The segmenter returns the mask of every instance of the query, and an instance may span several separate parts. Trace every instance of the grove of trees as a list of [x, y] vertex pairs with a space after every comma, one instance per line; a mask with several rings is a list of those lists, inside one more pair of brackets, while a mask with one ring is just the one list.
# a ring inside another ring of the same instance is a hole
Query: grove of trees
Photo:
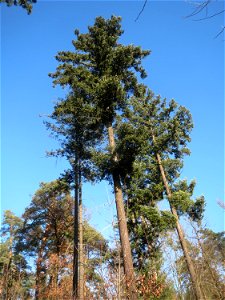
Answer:
[[[203, 227], [202, 220], [204, 212], [205, 200], [203, 196], [197, 198], [193, 196], [196, 183], [181, 178], [184, 156], [190, 154], [188, 145], [193, 124], [190, 111], [173, 99], [168, 101], [153, 93], [143, 82], [147, 75], [142, 65], [142, 60], [150, 54], [150, 50], [144, 50], [139, 46], [121, 44], [119, 39], [123, 33], [120, 17], [113, 16], [109, 19], [97, 17], [94, 24], [88, 27], [87, 33], [81, 33], [75, 29], [75, 38], [72, 42], [74, 51], [60, 51], [56, 56], [58, 65], [55, 71], [49, 74], [54, 84], [66, 89], [65, 97], [59, 99], [45, 124], [47, 128], [59, 142], [59, 148], [48, 153], [52, 156], [62, 156], [68, 160], [70, 167], [55, 181], [41, 184], [21, 218], [10, 211], [5, 212], [1, 232], [2, 236], [0, 266], [0, 294], [3, 299], [125, 299], [194, 299], [198, 300], [225, 299], [224, 266], [225, 240], [224, 232], [216, 233]], [[82, 188], [86, 182], [96, 183], [104, 180], [108, 181], [114, 193], [118, 221], [114, 228], [118, 238], [114, 241], [113, 246], [83, 217]], [[189, 224], [190, 231], [183, 231], [182, 224]]]

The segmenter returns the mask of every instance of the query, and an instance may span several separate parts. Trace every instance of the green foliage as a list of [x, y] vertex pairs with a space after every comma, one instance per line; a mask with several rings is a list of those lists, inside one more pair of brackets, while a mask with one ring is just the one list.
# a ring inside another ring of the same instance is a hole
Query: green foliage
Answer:
[[[60, 102], [58, 105], [66, 104], [67, 109], [61, 110], [61, 115], [53, 113], [52, 117], [63, 126], [58, 127], [58, 133], [63, 135], [65, 140], [71, 141], [71, 143], [63, 143], [63, 149], [74, 153], [74, 148], [70, 146], [74, 143], [75, 139], [71, 132], [77, 131], [72, 124], [72, 119], [77, 121], [81, 126], [81, 130], [79, 135], [81, 148], [86, 146], [89, 140], [89, 161], [94, 162], [95, 168], [89, 164], [89, 170], [92, 169], [95, 177], [109, 179], [113, 171], [119, 168], [112, 159], [104, 155], [109, 149], [105, 149], [107, 135], [105, 130], [108, 125], [114, 122], [118, 113], [124, 110], [128, 103], [131, 94], [140, 95], [143, 91], [143, 86], [138, 83], [135, 72], [139, 72], [143, 79], [146, 75], [140, 61], [150, 53], [132, 45], [125, 46], [119, 43], [118, 41], [123, 32], [121, 28], [121, 18], [113, 16], [108, 20], [101, 17], [96, 18], [94, 25], [88, 27], [88, 33], [81, 35], [77, 29], [75, 32], [77, 39], [73, 41], [75, 52], [63, 51], [59, 52], [56, 58], [60, 63], [55, 73], [50, 74], [55, 85], [68, 86], [73, 96], [73, 100], [70, 106], [68, 104], [69, 99]], [[72, 129], [70, 130], [64, 130], [66, 126]], [[65, 118], [69, 115], [71, 120]]]
[[3, 223], [2, 224], [1, 231], [1, 235], [3, 238], [4, 241], [5, 239], [9, 241], [11, 239], [12, 246], [13, 248], [13, 244], [16, 240], [17, 236], [16, 234], [19, 228], [21, 228], [22, 224], [22, 220], [9, 210], [6, 210], [4, 213]]
[[171, 200], [170, 198], [170, 203], [175, 207], [178, 213], [178, 215], [180, 215], [188, 210], [188, 208], [192, 205], [193, 201], [191, 201], [189, 193], [181, 190], [178, 191], [173, 193]]
[[71, 227], [73, 223], [72, 213], [73, 201], [69, 193], [69, 186], [64, 182], [57, 180], [50, 183], [41, 183], [32, 200], [31, 204], [25, 211], [23, 215], [24, 221], [24, 225], [20, 232], [20, 242], [17, 247], [22, 251], [26, 252], [30, 255], [37, 255], [38, 249], [42, 247], [46, 249], [45, 254], [49, 251], [56, 253], [60, 251], [60, 249], [66, 247], [67, 240], [71, 233]]
[[184, 214], [188, 215], [192, 220], [196, 221], [200, 221], [203, 217], [204, 210], [205, 204], [205, 200], [203, 196], [200, 197], [195, 200], [191, 198], [193, 194], [195, 185], [195, 181], [193, 181], [189, 184], [188, 185], [187, 180], [183, 180], [178, 182], [173, 185], [172, 194], [172, 198], [171, 196], [170, 202], [176, 209], [179, 216], [180, 216]]
[[[59, 51], [56, 57], [59, 64], [55, 72], [50, 74], [54, 84], [69, 88], [68, 94], [57, 102], [50, 117], [51, 121], [45, 123], [52, 134], [60, 143], [60, 149], [49, 152], [49, 155], [65, 156], [72, 166], [72, 170], [67, 170], [60, 179], [49, 183], [41, 183], [22, 219], [16, 217], [9, 210], [5, 214], [2, 232], [5, 237], [1, 250], [0, 266], [2, 285], [6, 285], [3, 278], [6, 273], [8, 279], [7, 290], [11, 289], [20, 274], [24, 276], [25, 284], [20, 285], [23, 289], [23, 298], [28, 300], [32, 277], [27, 271], [27, 263], [25, 257], [34, 256], [36, 264], [36, 292], [39, 284], [43, 299], [51, 286], [54, 276], [56, 285], [63, 277], [67, 278], [72, 271], [70, 266], [74, 232], [73, 200], [70, 194], [70, 187], [75, 183], [77, 189], [78, 175], [89, 181], [108, 179], [112, 184], [112, 175], [117, 174], [122, 187], [126, 206], [127, 220], [136, 272], [146, 278], [146, 283], [151, 283], [157, 293], [148, 299], [168, 299], [174, 297], [174, 290], [161, 271], [162, 255], [160, 248], [161, 238], [164, 233], [175, 228], [177, 220], [171, 212], [159, 209], [158, 205], [166, 196], [165, 187], [159, 167], [159, 154], [172, 195], [168, 197], [170, 205], [177, 210], [178, 216], [187, 215], [194, 221], [200, 221], [203, 216], [205, 201], [203, 196], [193, 200], [195, 182], [188, 184], [186, 180], [178, 181], [183, 164], [183, 156], [191, 154], [187, 146], [190, 141], [190, 135], [193, 125], [190, 112], [173, 100], [169, 101], [156, 96], [143, 85], [138, 82], [137, 73], [143, 78], [147, 76], [141, 64], [143, 59], [151, 53], [133, 45], [124, 46], [118, 42], [123, 33], [121, 26], [121, 18], [113, 16], [107, 20], [101, 17], [96, 18], [94, 25], [88, 27], [88, 32], [83, 34], [75, 30], [76, 40], [72, 40], [74, 51]], [[107, 243], [102, 235], [85, 221], [83, 225], [84, 233], [85, 255], [87, 256], [86, 275], [92, 296], [98, 289], [98, 285], [104, 284], [104, 278], [95, 271], [104, 263], [115, 267], [117, 260], [109, 256], [113, 253], [108, 250]], [[216, 261], [220, 263], [224, 247], [224, 236], [207, 231], [202, 231], [203, 247], [215, 244], [214, 251], [220, 258]], [[30, 13], [33, 1], [18, 1], [4, 0], [9, 5], [20, 5]], [[112, 126], [116, 140], [116, 148], [107, 146], [107, 129]], [[186, 269], [180, 268], [188, 293], [188, 277]], [[194, 259], [202, 266], [202, 258], [196, 250]], [[160, 279], [151, 280], [152, 276], [160, 274]], [[213, 271], [217, 277], [219, 271], [214, 267]], [[194, 249], [190, 242], [189, 247]], [[63, 260], [64, 266], [60, 265]]]
[[96, 111], [96, 118], [100, 119], [102, 123], [106, 125], [112, 122], [115, 116], [115, 110], [125, 108], [128, 97], [128, 93], [134, 93], [139, 94], [141, 86], [138, 84], [137, 79], [133, 71], [139, 72], [143, 79], [146, 75], [141, 63], [141, 59], [148, 55], [151, 52], [141, 50], [141, 48], [132, 45], [124, 46], [118, 43], [119, 38], [123, 32], [120, 23], [122, 18], [113, 16], [107, 20], [101, 17], [96, 18], [94, 25], [88, 27], [88, 33], [81, 35], [77, 29], [75, 32], [77, 39], [72, 42], [75, 48], [75, 52], [62, 51], [57, 54], [56, 58], [61, 64], [57, 67], [57, 71], [49, 75], [54, 79], [54, 84], [60, 84], [62, 87], [67, 85], [74, 90], [80, 90], [85, 97], [94, 104]]
[[222, 264], [224, 263], [225, 255], [225, 231], [220, 232], [216, 233], [213, 231], [209, 229], [201, 229], [200, 232], [201, 237], [203, 245], [208, 251], [212, 251], [213, 254], [212, 255], [216, 261], [220, 264]]
[[2, 297], [5, 299], [15, 299], [19, 298], [26, 299], [31, 299], [31, 291], [33, 287], [33, 275], [31, 271], [30, 273], [30, 268], [26, 259], [21, 253], [17, 251], [16, 247], [18, 242], [19, 237], [18, 232], [22, 226], [22, 219], [14, 215], [11, 211], [8, 210], [4, 212], [3, 225], [2, 223], [1, 234], [2, 241], [0, 244], [0, 289], [2, 292]]
[[[138, 200], [145, 199], [144, 202], [149, 204], [163, 199], [164, 187], [161, 176], [156, 157], [157, 152], [161, 156], [163, 167], [166, 173], [168, 182], [172, 185], [178, 177], [183, 164], [182, 159], [184, 155], [190, 153], [187, 148], [187, 144], [190, 140], [190, 132], [193, 126], [190, 113], [187, 109], [179, 105], [173, 100], [167, 104], [166, 100], [154, 95], [151, 91], [149, 91], [141, 97], [132, 97], [130, 101], [130, 105], [118, 122], [117, 131], [118, 138], [117, 151], [122, 169], [121, 174], [124, 179], [124, 183], [128, 186], [128, 190], [130, 189], [129, 185], [132, 185], [133, 192], [128, 192], [131, 199], [133, 197], [132, 193], [139, 188], [138, 195]], [[174, 194], [174, 201], [179, 198], [186, 200], [188, 199], [181, 191], [180, 194]], [[184, 200], [186, 207], [183, 206], [181, 211], [191, 207]]]
[[25, 9], [26, 9], [28, 14], [30, 14], [32, 11], [33, 4], [37, 2], [37, 0], [1, 0], [0, 2], [8, 4], [6, 5], [9, 6], [15, 5], [16, 6], [20, 6]]
[[154, 261], [160, 254], [160, 235], [165, 231], [174, 228], [175, 224], [175, 220], [171, 213], [167, 211], [160, 211], [157, 206], [158, 202], [163, 199], [163, 187], [159, 172], [154, 163], [154, 158], [147, 156], [138, 156], [134, 162], [132, 173], [128, 173], [124, 180], [124, 192], [126, 201], [128, 220], [128, 225], [131, 241], [135, 266], [141, 270], [150, 268], [154, 268]]
[[[58, 285], [64, 284], [64, 280], [70, 280], [70, 285], [72, 281], [72, 261], [74, 228], [73, 215], [74, 201], [70, 195], [70, 189], [65, 180], [57, 180], [47, 183], [41, 183], [39, 188], [36, 192], [29, 207], [24, 211], [22, 227], [18, 231], [18, 240], [15, 246], [16, 251], [22, 255], [26, 255], [26, 257], [32, 257], [36, 263], [36, 281], [40, 296], [40, 299], [46, 299], [49, 289], [57, 275], [59, 279]], [[101, 234], [86, 221], [83, 223], [84, 237], [84, 254], [86, 257], [88, 267], [86, 271], [93, 275], [88, 279], [88, 283], [94, 285], [94, 276], [97, 275], [96, 270], [102, 262], [102, 257], [107, 248], [107, 243]]]
[[199, 196], [201, 197], [196, 198], [193, 204], [189, 207], [188, 212], [189, 217], [194, 221], [200, 221], [202, 220], [205, 209], [205, 206], [206, 204], [204, 196]]
[[157, 207], [159, 202], [166, 198], [165, 186], [162, 180], [162, 176], [159, 166], [157, 155], [160, 155], [164, 171], [173, 196], [169, 199], [170, 203], [177, 211], [179, 216], [183, 215], [187, 215], [196, 221], [200, 221], [203, 215], [205, 202], [203, 196], [193, 201], [194, 182], [188, 184], [186, 180], [178, 181], [183, 163], [183, 156], [189, 154], [187, 145], [190, 140], [190, 133], [193, 126], [190, 112], [185, 107], [178, 105], [173, 99], [169, 102], [159, 96], [155, 96], [150, 90], [141, 97], [131, 97], [129, 104], [123, 114], [117, 118], [116, 134], [118, 138], [117, 149], [121, 176], [123, 183], [124, 194], [127, 200], [128, 225], [132, 242], [133, 252], [136, 267], [141, 269], [152, 264], [151, 260], [160, 255], [160, 236], [167, 231], [175, 228], [176, 221], [171, 212], [165, 211], [160, 211]]
[[[151, 176], [151, 181], [159, 185], [161, 175], [159, 171], [158, 161], [155, 156], [160, 155], [163, 168], [166, 174], [166, 178], [170, 186], [172, 192], [172, 196], [169, 202], [177, 209], [179, 216], [185, 213], [195, 220], [201, 220], [204, 210], [204, 197], [200, 197], [195, 201], [191, 199], [195, 184], [193, 181], [188, 185], [187, 180], [178, 181], [183, 163], [183, 157], [190, 152], [187, 145], [190, 140], [190, 135], [193, 125], [190, 112], [184, 107], [179, 105], [173, 100], [167, 103], [166, 99], [161, 99], [160, 96], [155, 96], [150, 90], [142, 98], [132, 97], [129, 108], [124, 115], [124, 122], [129, 122], [129, 126], [122, 124], [118, 130], [121, 141], [118, 147], [118, 153], [124, 153], [124, 144], [126, 144], [127, 136], [131, 141], [135, 140], [135, 145], [137, 149], [141, 149], [139, 153], [133, 149], [133, 154], [143, 167], [144, 164], [146, 169], [142, 171], [145, 175], [145, 181], [147, 176]], [[136, 170], [133, 158], [128, 161], [129, 170], [133, 169], [133, 173], [129, 172], [131, 177]], [[164, 187], [161, 193], [164, 193]]]
[[153, 156], [158, 152], [161, 156], [164, 164], [170, 175], [171, 180], [177, 178], [179, 175], [179, 170], [182, 166], [182, 159], [185, 154], [189, 154], [189, 151], [187, 147], [187, 143], [190, 142], [190, 133], [193, 126], [191, 114], [185, 107], [179, 105], [173, 100], [167, 103], [166, 99], [161, 99], [161, 96], [155, 96], [150, 90], [141, 98], [132, 97], [130, 109], [126, 111], [125, 117], [133, 126], [136, 132], [135, 134], [138, 135], [142, 134], [149, 144], [148, 149], [148, 154]]
[[[62, 137], [62, 149], [58, 152], [65, 154], [74, 168], [74, 176], [76, 176], [76, 167], [78, 163], [81, 168], [82, 176], [89, 180], [93, 178], [98, 179], [107, 179], [112, 182], [112, 175], [119, 174], [118, 183], [120, 180], [120, 173], [123, 167], [120, 164], [122, 161], [115, 159], [116, 153], [113, 146], [107, 147], [108, 128], [115, 125], [116, 117], [123, 112], [128, 104], [131, 95], [139, 96], [143, 93], [144, 87], [138, 83], [136, 72], [138, 72], [143, 79], [146, 75], [141, 63], [142, 59], [148, 55], [150, 51], [143, 51], [140, 47], [136, 47], [132, 45], [125, 46], [118, 43], [118, 41], [123, 32], [121, 28], [121, 18], [113, 16], [107, 20], [101, 17], [96, 18], [94, 25], [88, 27], [88, 32], [82, 35], [77, 29], [75, 32], [77, 38], [73, 42], [75, 52], [63, 51], [59, 52], [56, 58], [59, 64], [55, 73], [49, 74], [53, 79], [54, 85], [59, 85], [63, 87], [69, 87], [70, 95], [72, 95], [72, 101], [70, 101], [69, 96], [59, 102], [51, 117], [56, 121], [56, 127], [49, 126], [57, 135]], [[84, 163], [86, 163], [87, 169], [91, 173], [88, 177], [84, 171]]]
[[95, 118], [93, 122], [94, 111], [92, 107], [87, 103], [86, 98], [83, 97], [79, 91], [69, 93], [65, 98], [66, 99], [60, 101], [55, 105], [53, 113], [50, 115], [52, 122], [46, 122], [47, 128], [50, 129], [53, 136], [60, 141], [61, 148], [55, 151], [49, 152], [49, 155], [60, 156], [66, 156], [72, 167], [72, 172], [68, 171], [66, 175], [67, 178], [71, 183], [75, 181], [75, 167], [78, 173], [78, 160], [79, 162], [79, 168], [84, 179], [90, 180], [94, 180], [94, 170], [91, 161], [93, 148], [99, 140], [99, 136], [101, 129], [97, 129], [95, 123]]
[[87, 221], [84, 221], [84, 225], [83, 223], [84, 228], [84, 232], [83, 236], [86, 246], [93, 250], [95, 249], [99, 250], [103, 252], [107, 251], [107, 244], [105, 239], [100, 232], [99, 232], [91, 226], [89, 225]]

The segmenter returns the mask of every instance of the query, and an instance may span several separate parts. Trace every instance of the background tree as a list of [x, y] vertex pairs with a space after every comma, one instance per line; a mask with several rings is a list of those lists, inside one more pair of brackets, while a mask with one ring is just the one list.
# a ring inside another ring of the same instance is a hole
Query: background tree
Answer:
[[64, 254], [69, 246], [68, 239], [71, 232], [70, 228], [72, 219], [72, 201], [69, 192], [68, 185], [61, 181], [57, 180], [50, 183], [42, 183], [35, 194], [29, 207], [25, 211], [23, 215], [24, 221], [23, 227], [20, 231], [20, 241], [18, 244], [18, 250], [23, 252], [30, 256], [35, 258], [36, 264], [36, 279], [35, 298], [40, 299], [46, 291], [58, 287], [58, 272], [52, 273], [47, 281], [47, 275], [48, 269], [46, 264], [50, 259], [50, 255], [54, 255], [58, 263], [60, 259], [64, 260]]
[[[39, 189], [35, 194], [30, 205], [25, 211], [23, 216], [24, 222], [23, 227], [18, 231], [19, 239], [16, 247], [18, 252], [34, 259], [36, 263], [36, 276], [35, 299], [46, 299], [50, 296], [50, 299], [67, 298], [71, 298], [73, 275], [73, 225], [73, 199], [70, 195], [69, 185], [60, 179], [49, 183], [42, 183]], [[94, 259], [98, 254], [99, 260], [95, 262], [95, 266], [101, 263], [100, 256], [107, 250], [107, 244], [104, 238], [86, 222], [84, 222], [84, 244], [88, 244], [89, 247], [84, 246], [84, 262], [86, 283], [84, 283], [84, 292], [90, 285], [94, 286], [94, 279], [90, 277], [86, 278], [90, 269], [94, 277], [95, 272], [94, 265], [89, 266], [89, 258]]]
[[26, 299], [31, 299], [31, 290], [33, 287], [33, 278], [32, 273], [29, 269], [28, 263], [25, 257], [20, 253], [16, 249], [16, 245], [18, 241], [18, 231], [22, 226], [22, 219], [16, 216], [10, 211], [5, 211], [1, 231], [1, 236], [2, 240], [0, 246], [0, 293], [3, 299], [15, 299], [19, 297]]
[[225, 267], [224, 263], [225, 255], [225, 239], [224, 232], [215, 233], [211, 230], [201, 228], [201, 226], [198, 227], [192, 224], [194, 236], [196, 240], [195, 244], [191, 247], [196, 247], [195, 251], [193, 251], [193, 257], [195, 254], [195, 267], [202, 287], [206, 296], [206, 299], [225, 299], [225, 294], [224, 275]]
[[[224, 236], [224, 232], [216, 233], [208, 229], [202, 229], [194, 224], [194, 229], [187, 240], [187, 243], [190, 255], [192, 258], [198, 280], [204, 295], [204, 299], [224, 299], [224, 264], [223, 260]], [[179, 241], [170, 237], [169, 245], [166, 251], [173, 253], [173, 259], [175, 263], [176, 272], [175, 279], [179, 284], [176, 289], [180, 299], [189, 300], [193, 299], [194, 295], [191, 283], [190, 275], [187, 268], [182, 252]]]

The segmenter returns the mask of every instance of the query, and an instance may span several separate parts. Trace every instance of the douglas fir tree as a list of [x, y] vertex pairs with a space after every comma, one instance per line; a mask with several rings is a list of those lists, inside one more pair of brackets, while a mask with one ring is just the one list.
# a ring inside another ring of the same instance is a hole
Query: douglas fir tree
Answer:
[[135, 293], [134, 274], [130, 244], [124, 207], [121, 183], [121, 178], [118, 165], [118, 156], [116, 152], [116, 144], [114, 136], [114, 127], [115, 117], [125, 109], [131, 95], [139, 96], [143, 88], [138, 82], [135, 72], [139, 72], [142, 78], [146, 76], [145, 72], [141, 65], [141, 60], [150, 53], [145, 51], [138, 47], [132, 45], [124, 46], [117, 41], [123, 32], [120, 23], [122, 18], [116, 17], [112, 17], [108, 20], [98, 16], [93, 26], [88, 27], [88, 33], [84, 34], [80, 34], [78, 30], [74, 31], [78, 38], [72, 42], [76, 50], [73, 52], [59, 52], [56, 57], [60, 64], [57, 68], [56, 72], [50, 75], [54, 80], [54, 84], [58, 84], [62, 86], [68, 86], [74, 91], [78, 91], [84, 95], [85, 100], [94, 110], [95, 121], [93, 121], [99, 130], [101, 129], [103, 138], [108, 137], [110, 160], [107, 172], [112, 179], [114, 188], [119, 226], [120, 237], [124, 263], [124, 267], [127, 284], [131, 299], [136, 299]]
[[[183, 163], [182, 159], [185, 154], [190, 154], [186, 144], [190, 141], [190, 132], [193, 126], [190, 112], [184, 107], [179, 105], [173, 100], [167, 105], [166, 100], [162, 100], [158, 95], [156, 98], [150, 90], [142, 99], [134, 96], [131, 100], [131, 105], [126, 114], [127, 120], [133, 127], [133, 133], [145, 142], [143, 144], [144, 150], [147, 155], [150, 162], [149, 168], [144, 171], [155, 176], [154, 173], [161, 176], [161, 183], [169, 202], [172, 214], [176, 221], [176, 227], [180, 242], [184, 255], [190, 275], [196, 299], [204, 299], [199, 285], [197, 279], [193, 264], [190, 256], [184, 234], [179, 221], [179, 216], [183, 214], [187, 214], [194, 220], [201, 220], [204, 209], [204, 197], [200, 197], [195, 201], [191, 199], [194, 187], [194, 181], [189, 184], [185, 181], [178, 181]], [[144, 155], [138, 157], [143, 162]], [[161, 192], [160, 187], [158, 184], [158, 191]]]

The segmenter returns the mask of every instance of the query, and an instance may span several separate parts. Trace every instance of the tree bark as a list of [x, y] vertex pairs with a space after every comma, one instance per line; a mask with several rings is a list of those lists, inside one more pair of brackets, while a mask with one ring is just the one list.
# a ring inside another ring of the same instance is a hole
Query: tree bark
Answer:
[[43, 259], [43, 243], [41, 240], [40, 248], [38, 250], [38, 255], [36, 265], [36, 279], [35, 286], [36, 284], [35, 291], [35, 300], [39, 300], [41, 297], [40, 298], [41, 291], [44, 288], [42, 284], [43, 284], [43, 280], [44, 281], [41, 273], [43, 269], [42, 263]]
[[[130, 244], [128, 231], [127, 224], [126, 216], [124, 207], [122, 190], [120, 178], [118, 171], [114, 171], [112, 175], [113, 179], [114, 187], [115, 199], [117, 211], [118, 222], [120, 238], [122, 252], [123, 256], [124, 266], [124, 272], [125, 274], [127, 291], [130, 299], [135, 300], [137, 299], [136, 292], [134, 272], [131, 249]], [[109, 144], [112, 156], [114, 162], [117, 162], [118, 160], [117, 154], [115, 152], [115, 143], [113, 127], [110, 123], [108, 126], [108, 134]]]
[[5, 299], [7, 300], [11, 299], [9, 297], [9, 277], [11, 269], [12, 259], [12, 253], [10, 250], [9, 257], [9, 261], [6, 267], [6, 274], [5, 274], [6, 276], [4, 278], [4, 282], [3, 286], [5, 287]]
[[78, 298], [78, 251], [78, 233], [79, 235], [78, 229], [79, 225], [78, 221], [79, 213], [79, 183], [78, 164], [78, 159], [76, 154], [75, 161], [74, 169], [75, 185], [75, 190], [74, 209], [74, 240], [73, 259], [73, 285], [72, 296], [73, 300], [77, 300]]
[[8, 300], [9, 298], [9, 275], [11, 271], [11, 267], [13, 254], [12, 247], [13, 243], [13, 239], [12, 234], [13, 236], [12, 229], [12, 225], [10, 225], [10, 230], [9, 247], [9, 260], [6, 267], [6, 273], [4, 277], [4, 285], [3, 285], [5, 288], [5, 296], [6, 298], [4, 299]]
[[80, 165], [79, 166], [79, 274], [78, 293], [78, 299], [80, 300], [84, 300], [84, 263], [83, 244], [83, 225], [82, 206], [82, 181]]
[[117, 286], [117, 290], [118, 300], [121, 300], [121, 250], [119, 246], [118, 253], [118, 261], [119, 259], [118, 266], [118, 277]]
[[[176, 228], [181, 246], [183, 251], [184, 255], [187, 265], [191, 279], [194, 292], [196, 299], [197, 300], [203, 300], [205, 299], [202, 292], [199, 284], [197, 278], [193, 263], [189, 254], [187, 244], [184, 235], [183, 230], [179, 222], [179, 218], [177, 213], [176, 208], [171, 205], [170, 200], [172, 195], [169, 186], [162, 163], [159, 153], [157, 153], [156, 156], [159, 167], [163, 182], [165, 187], [169, 202], [171, 211], [174, 216], [175, 216], [176, 220]], [[154, 135], [153, 137], [153, 141], [155, 142]]]

